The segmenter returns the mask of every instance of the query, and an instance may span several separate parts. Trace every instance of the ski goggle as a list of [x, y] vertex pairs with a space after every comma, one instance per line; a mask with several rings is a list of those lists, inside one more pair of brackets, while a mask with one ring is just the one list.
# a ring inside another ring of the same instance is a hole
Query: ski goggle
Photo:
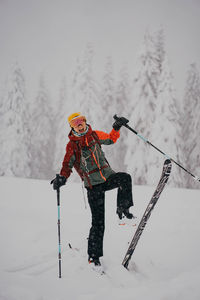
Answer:
[[70, 121], [70, 126], [73, 127], [77, 127], [84, 122], [86, 122], [86, 121], [85, 117], [81, 116], [76, 118], [75, 118]]

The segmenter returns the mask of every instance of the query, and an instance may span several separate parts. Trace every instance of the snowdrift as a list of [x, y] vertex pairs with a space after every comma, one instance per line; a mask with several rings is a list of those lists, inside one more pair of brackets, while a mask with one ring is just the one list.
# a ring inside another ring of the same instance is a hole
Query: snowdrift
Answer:
[[[48, 181], [0, 177], [1, 196], [0, 205], [1, 238], [0, 259], [0, 299], [5, 300], [100, 300], [104, 299], [127, 300], [145, 300], [168, 299], [195, 300], [200, 298], [200, 287], [199, 283], [200, 273], [200, 222], [199, 218], [200, 206], [200, 191], [166, 188], [159, 200], [140, 239], [130, 264], [130, 271], [126, 270], [121, 264], [130, 241], [136, 229], [136, 226], [119, 226], [116, 214], [116, 190], [106, 192], [106, 227], [104, 243], [104, 256], [101, 261], [107, 274], [102, 276], [91, 270], [87, 262], [87, 238], [90, 226], [90, 212], [89, 207], [85, 208], [81, 184], [69, 183], [61, 189], [61, 231], [62, 253], [62, 278], [58, 279], [58, 249], [56, 193], [52, 189]], [[138, 223], [154, 191], [154, 187], [133, 186], [134, 201], [135, 205], [132, 211], [136, 214]], [[70, 242], [72, 249], [68, 246]]]

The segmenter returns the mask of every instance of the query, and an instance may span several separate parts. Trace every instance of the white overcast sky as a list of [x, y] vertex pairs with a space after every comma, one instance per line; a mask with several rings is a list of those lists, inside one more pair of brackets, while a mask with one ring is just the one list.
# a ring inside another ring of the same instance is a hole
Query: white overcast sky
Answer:
[[117, 67], [127, 61], [130, 69], [134, 73], [134, 64], [144, 36], [146, 29], [156, 31], [162, 24], [166, 37], [166, 49], [175, 79], [177, 90], [182, 93], [185, 83], [185, 77], [190, 63], [196, 62], [200, 66], [200, 0], [0, 0], [0, 86], [3, 86], [5, 80], [13, 63], [17, 60], [25, 73], [28, 87], [36, 88], [39, 76], [43, 72], [47, 77], [52, 89], [60, 82], [60, 78], [72, 67], [77, 57], [81, 55], [87, 43], [90, 42], [94, 45], [95, 51], [96, 72], [100, 72], [106, 56], [111, 55]]

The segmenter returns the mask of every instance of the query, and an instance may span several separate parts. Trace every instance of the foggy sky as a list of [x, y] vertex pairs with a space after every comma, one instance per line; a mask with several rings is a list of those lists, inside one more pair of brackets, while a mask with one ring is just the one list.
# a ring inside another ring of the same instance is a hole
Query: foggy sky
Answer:
[[96, 72], [100, 73], [106, 56], [112, 55], [115, 67], [119, 67], [127, 61], [131, 72], [133, 72], [134, 66], [146, 29], [157, 31], [162, 25], [166, 36], [166, 48], [178, 91], [182, 93], [189, 64], [195, 62], [200, 65], [200, 0], [51, 0], [0, 0], [0, 87], [2, 87], [13, 62], [18, 61], [24, 72], [27, 82], [28, 88], [36, 89], [38, 82], [39, 75], [43, 72], [47, 78], [53, 92], [57, 87], [62, 76], [73, 68], [76, 58], [81, 55], [88, 41], [94, 45], [95, 51]]

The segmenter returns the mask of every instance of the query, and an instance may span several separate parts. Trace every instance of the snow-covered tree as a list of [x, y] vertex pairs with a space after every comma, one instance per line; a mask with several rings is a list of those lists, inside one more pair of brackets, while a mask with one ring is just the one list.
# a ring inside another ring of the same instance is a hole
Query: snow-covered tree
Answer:
[[101, 122], [102, 118], [101, 112], [100, 93], [100, 88], [95, 79], [94, 80], [93, 67], [93, 60], [94, 54], [93, 47], [89, 44], [88, 44], [84, 53], [83, 59], [81, 61], [77, 60], [77, 67], [75, 72], [73, 76], [71, 98], [72, 102], [73, 100], [73, 105], [71, 113], [73, 113], [75, 108], [87, 117], [88, 122], [92, 125], [93, 128], [98, 128]]
[[7, 176], [11, 176], [28, 177], [30, 174], [30, 169], [29, 164], [30, 160], [28, 151], [29, 135], [28, 128], [29, 112], [29, 108], [26, 95], [25, 81], [23, 73], [21, 69], [17, 63], [16, 63], [13, 68], [10, 78], [8, 80], [7, 86], [5, 90], [5, 94], [2, 101], [0, 111], [0, 162], [1, 160], [0, 169], [0, 175]]
[[[121, 69], [119, 79], [116, 90], [116, 99], [115, 112], [118, 116], [122, 116], [128, 118], [130, 117], [129, 106], [131, 96], [130, 81], [129, 75], [128, 72], [127, 67], [125, 64]], [[121, 170], [126, 171], [125, 157], [127, 152], [127, 146], [126, 142], [128, 134], [128, 130], [126, 128], [122, 127], [120, 131], [121, 132], [121, 136], [119, 140], [117, 142], [115, 146], [113, 158], [114, 161], [118, 170]]]
[[43, 76], [41, 76], [39, 84], [39, 89], [36, 98], [31, 107], [32, 113], [30, 122], [31, 126], [31, 175], [33, 178], [44, 179], [51, 179], [54, 174], [53, 169], [53, 164], [55, 148], [55, 140], [53, 123], [52, 114], [52, 109], [49, 94], [47, 90]]
[[[200, 78], [199, 71], [196, 64], [194, 63], [190, 66], [187, 77], [185, 93], [183, 101], [183, 108], [181, 116], [182, 132], [182, 141], [180, 157], [186, 169], [190, 171], [195, 175], [200, 176], [200, 168], [199, 170], [200, 162], [200, 141], [199, 137], [200, 129]], [[192, 177], [183, 171], [181, 175], [184, 187], [189, 188], [199, 188], [199, 181], [197, 184]]]
[[70, 103], [68, 98], [67, 87], [66, 79], [64, 78], [62, 81], [60, 91], [59, 99], [56, 103], [54, 118], [54, 123], [56, 128], [55, 141], [55, 149], [54, 168], [58, 174], [59, 170], [60, 172], [62, 162], [65, 154], [65, 151], [66, 145], [68, 141], [68, 134], [70, 130], [67, 120], [69, 114], [70, 108]]
[[106, 59], [105, 69], [103, 79], [101, 97], [101, 101], [102, 121], [102, 125], [101, 127], [108, 132], [112, 129], [111, 128], [113, 120], [113, 116], [115, 112], [116, 107], [115, 88], [113, 65], [112, 59], [109, 55]]
[[[100, 89], [101, 92], [100, 97], [100, 105], [98, 113], [98, 117], [101, 121], [98, 127], [94, 126], [98, 129], [109, 133], [112, 129], [112, 125], [114, 121], [113, 116], [115, 112], [116, 106], [115, 84], [114, 73], [113, 63], [112, 59], [109, 55], [106, 59], [104, 71], [102, 79], [102, 85]], [[109, 147], [104, 147], [106, 156], [109, 162], [115, 170], [116, 162], [114, 157], [114, 153], [116, 153], [116, 148], [115, 146], [111, 146]]]
[[[179, 113], [180, 109], [173, 85], [173, 78], [165, 50], [164, 33], [162, 28], [153, 35], [145, 34], [143, 51], [140, 57], [139, 64], [140, 68], [134, 82], [133, 96], [134, 100], [131, 111], [131, 116], [136, 131], [172, 158], [179, 158], [178, 151], [178, 146], [180, 139], [180, 130]], [[126, 162], [129, 166], [129, 170], [135, 175], [135, 182], [139, 184], [147, 184], [154, 185], [158, 177], [157, 173], [162, 169], [162, 165], [165, 158], [162, 154], [152, 148], [142, 140], [135, 137], [130, 132], [128, 140], [129, 150], [126, 158]], [[174, 186], [179, 183], [179, 168], [173, 166], [173, 170], [171, 178], [171, 182]]]
[[[142, 135], [146, 138], [150, 139], [152, 134], [152, 126], [156, 119], [156, 106], [158, 91], [160, 71], [159, 66], [159, 59], [153, 36], [148, 32], [146, 32], [144, 38], [143, 46], [139, 56], [133, 87], [132, 100], [129, 104], [130, 114], [130, 124]], [[151, 168], [149, 157], [149, 149], [145, 143], [130, 132], [128, 136], [127, 143], [128, 150], [125, 161], [128, 167], [129, 172], [133, 174], [135, 183], [140, 184], [147, 184], [147, 173]]]
[[[160, 73], [158, 84], [157, 94], [156, 109], [155, 108], [156, 117], [155, 121], [152, 126], [152, 131], [151, 138], [154, 144], [164, 152], [168, 155], [176, 160], [180, 159], [179, 158], [178, 151], [178, 146], [181, 138], [180, 135], [180, 130], [181, 128], [179, 120], [180, 106], [173, 85], [173, 77], [172, 73], [170, 69], [168, 59], [165, 50], [164, 39], [164, 35], [163, 30], [159, 30], [156, 36], [155, 44], [158, 55], [158, 65]], [[165, 159], [159, 152], [151, 151], [149, 157], [150, 162], [151, 160], [151, 172], [148, 173], [148, 183], [152, 184], [156, 174], [157, 174], [158, 170], [162, 168], [162, 163]], [[174, 186], [179, 185], [180, 181], [180, 175], [179, 177], [180, 169], [174, 164], [172, 173], [170, 177], [170, 184]]]

